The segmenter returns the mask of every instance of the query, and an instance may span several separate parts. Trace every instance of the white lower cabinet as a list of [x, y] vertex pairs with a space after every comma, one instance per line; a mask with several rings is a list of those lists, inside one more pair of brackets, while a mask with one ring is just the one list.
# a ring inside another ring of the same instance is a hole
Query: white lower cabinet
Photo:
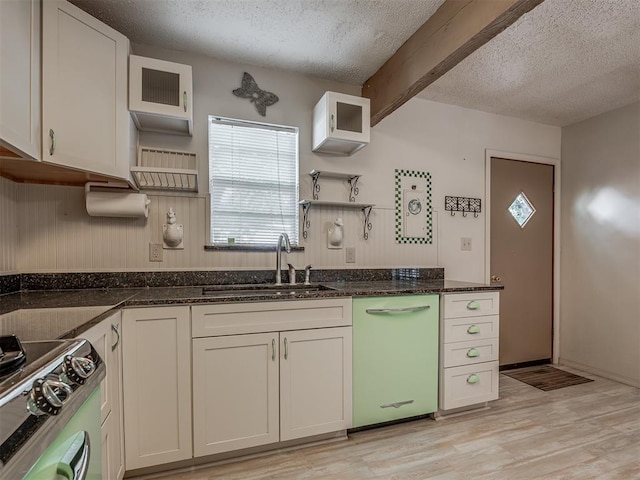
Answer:
[[123, 314], [123, 371], [125, 458], [126, 471], [192, 458], [191, 399], [191, 336], [189, 306], [124, 309]]
[[79, 336], [90, 341], [106, 365], [106, 375], [101, 384], [102, 478], [112, 480], [121, 480], [125, 474], [124, 463], [123, 421], [122, 408], [122, 368], [121, 331], [121, 312], [117, 311]]
[[[351, 299], [332, 299], [307, 301], [271, 302], [259, 304], [232, 304], [192, 306], [193, 335], [216, 331], [221, 335], [193, 339], [193, 396], [194, 453], [196, 457], [345, 430], [351, 427], [351, 368]], [[282, 326], [297, 316], [302, 324], [312, 318], [313, 328], [302, 330], [268, 331], [276, 325]], [[243, 334], [231, 335], [235, 321]], [[321, 329], [323, 321], [330, 326]]]
[[280, 337], [281, 360], [280, 367], [280, 440], [285, 441], [325, 433], [344, 430], [352, 426], [352, 377], [352, 327], [347, 327], [281, 332]]
[[446, 294], [441, 297], [441, 324], [439, 410], [444, 413], [452, 410], [475, 406], [498, 398], [499, 372], [498, 360], [499, 316], [499, 292], [487, 292], [459, 293]]
[[279, 438], [279, 429], [278, 340], [278, 333], [201, 338], [193, 340], [193, 364], [194, 456], [200, 456], [218, 453], [277, 442]]

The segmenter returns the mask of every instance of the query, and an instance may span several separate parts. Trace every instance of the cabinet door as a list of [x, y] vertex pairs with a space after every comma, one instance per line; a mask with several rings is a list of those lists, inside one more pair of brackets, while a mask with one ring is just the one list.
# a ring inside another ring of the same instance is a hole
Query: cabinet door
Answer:
[[128, 40], [121, 34], [74, 6], [62, 0], [48, 0], [43, 2], [42, 99], [42, 130], [43, 160], [49, 162], [82, 170], [128, 179], [129, 157], [129, 116], [127, 106], [127, 70]]
[[144, 130], [188, 135], [192, 135], [192, 70], [191, 66], [150, 58], [130, 55], [129, 60], [129, 108], [139, 129]]
[[[0, 81], [0, 143], [20, 155], [40, 160], [40, 0], [25, 1], [21, 0], [2, 0], [0, 4], [0, 69], [2, 73], [2, 81]], [[8, 154], [0, 147], [0, 155]]]
[[122, 340], [123, 344], [123, 381], [125, 456], [126, 470], [141, 468], [192, 458], [191, 425], [191, 342], [189, 306], [128, 309], [123, 310]]
[[107, 420], [110, 424], [110, 444], [108, 461], [110, 465], [109, 471], [114, 475], [106, 478], [119, 480], [123, 478], [125, 473], [124, 454], [123, 409], [122, 391], [123, 385], [122, 352], [122, 315], [120, 310], [117, 315], [111, 316], [108, 320], [111, 341], [110, 344], [111, 353], [110, 357], [110, 371], [108, 368], [107, 375], [111, 375], [111, 411], [110, 416]]
[[[80, 335], [81, 338], [85, 338], [93, 345], [106, 367], [106, 374], [101, 383], [100, 393], [101, 397], [100, 403], [101, 407], [101, 425], [112, 410], [112, 401], [113, 395], [112, 393], [114, 377], [112, 370], [111, 333], [110, 325], [111, 323], [111, 316]], [[121, 312], [117, 312], [114, 317], [119, 316]], [[115, 379], [117, 382], [117, 374]]]
[[279, 438], [278, 341], [278, 333], [255, 334], [193, 339], [193, 383], [194, 457], [206, 455], [277, 442]]
[[353, 299], [353, 400], [354, 404], [353, 425], [357, 427], [431, 413], [437, 411], [438, 393], [438, 295], [412, 295], [408, 296], [373, 297]]
[[[102, 448], [103, 452], [102, 459], [103, 478], [114, 480], [124, 478], [124, 454], [122, 438], [122, 365], [120, 336], [121, 312], [117, 311], [79, 336], [90, 341], [106, 365], [106, 375], [101, 383], [100, 396], [102, 435]], [[104, 476], [104, 472], [108, 472], [109, 476]]]
[[284, 441], [319, 434], [343, 430], [351, 427], [351, 372], [352, 368], [351, 355], [351, 327], [340, 327], [311, 330], [280, 332], [280, 440]]
[[327, 92], [315, 106], [313, 112], [312, 151], [341, 155], [351, 155], [368, 144], [370, 139], [370, 99], [334, 92]]

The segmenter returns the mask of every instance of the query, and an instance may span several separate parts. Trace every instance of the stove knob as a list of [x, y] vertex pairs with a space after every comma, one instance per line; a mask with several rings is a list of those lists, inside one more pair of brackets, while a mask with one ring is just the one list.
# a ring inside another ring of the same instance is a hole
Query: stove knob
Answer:
[[37, 416], [46, 414], [53, 415], [58, 415], [63, 405], [72, 393], [72, 388], [64, 382], [52, 379], [41, 378], [35, 381], [27, 402], [27, 408], [29, 412]]
[[84, 357], [74, 357], [70, 355], [67, 355], [64, 360], [64, 371], [68, 379], [75, 384], [81, 385], [85, 383], [86, 379], [94, 373], [96, 366], [92, 360]]

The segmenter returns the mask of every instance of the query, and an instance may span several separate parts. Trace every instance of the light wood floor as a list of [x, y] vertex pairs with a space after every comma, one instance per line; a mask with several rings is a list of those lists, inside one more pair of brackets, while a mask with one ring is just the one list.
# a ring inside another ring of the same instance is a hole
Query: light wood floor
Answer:
[[333, 479], [450, 480], [470, 479], [541, 480], [595, 479], [602, 480], [619, 480], [640, 479], [640, 389], [575, 371], [596, 381], [548, 392], [544, 392], [503, 375], [500, 379], [500, 399], [492, 403], [490, 410], [438, 421], [428, 419], [351, 434], [348, 440], [260, 457], [156, 478], [183, 480]]

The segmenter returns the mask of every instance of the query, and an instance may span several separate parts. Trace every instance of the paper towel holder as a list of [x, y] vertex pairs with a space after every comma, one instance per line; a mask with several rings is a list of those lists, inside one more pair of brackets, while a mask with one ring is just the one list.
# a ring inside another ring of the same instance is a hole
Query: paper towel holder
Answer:
[[131, 189], [130, 185], [126, 183], [116, 182], [87, 182], [85, 185], [85, 201], [87, 213], [91, 216], [116, 217], [120, 217], [124, 218], [131, 217], [148, 217], [150, 200], [147, 195], [139, 193]]

